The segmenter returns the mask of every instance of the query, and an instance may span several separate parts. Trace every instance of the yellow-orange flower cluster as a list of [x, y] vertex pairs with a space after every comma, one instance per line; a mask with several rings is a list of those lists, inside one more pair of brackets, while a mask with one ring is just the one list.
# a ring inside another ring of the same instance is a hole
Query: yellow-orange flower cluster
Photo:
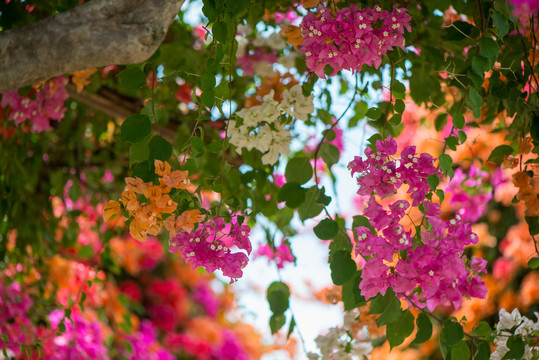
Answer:
[[[157, 236], [163, 223], [172, 236], [180, 228], [187, 231], [191, 231], [196, 223], [204, 219], [199, 210], [187, 210], [177, 217], [172, 214], [177, 208], [178, 204], [172, 200], [169, 194], [173, 188], [178, 189], [186, 189], [190, 184], [187, 171], [171, 170], [170, 164], [159, 160], [155, 160], [155, 172], [159, 177], [159, 186], [151, 182], [147, 183], [136, 177], [125, 178], [126, 186], [121, 196], [120, 201], [128, 212], [131, 219], [129, 231], [132, 237], [140, 241], [145, 241], [148, 235]], [[106, 222], [113, 216], [119, 214], [121, 207], [119, 202], [112, 200], [104, 208], [104, 218]], [[139, 202], [139, 194], [145, 198], [144, 202]]]
[[524, 202], [526, 210], [525, 211], [526, 216], [539, 216], [539, 199], [537, 198], [537, 194], [531, 183], [532, 179], [525, 171], [519, 171], [512, 175], [513, 183], [519, 190], [517, 194], [517, 199]]

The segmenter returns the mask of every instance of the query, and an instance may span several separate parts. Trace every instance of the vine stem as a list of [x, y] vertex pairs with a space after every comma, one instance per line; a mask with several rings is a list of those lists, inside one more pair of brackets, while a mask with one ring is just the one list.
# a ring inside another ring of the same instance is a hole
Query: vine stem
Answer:
[[[288, 308], [290, 312], [291, 316], [291, 322], [293, 318], [294, 319], [296, 332], [300, 340], [303, 351], [307, 356], [308, 353], [305, 344], [305, 339], [299, 327], [299, 325], [294, 314], [294, 312], [290, 303]], [[282, 282], [282, 275], [280, 269], [277, 265], [277, 264], [274, 258], [273, 260], [274, 264], [275, 264], [279, 281]]]
[[[229, 61], [228, 76], [228, 90], [229, 112], [228, 117], [226, 117], [224, 135], [222, 146], [222, 151], [221, 172], [220, 176], [221, 182], [221, 189], [220, 200], [217, 211], [217, 214], [219, 214], [221, 209], [222, 204], [224, 200], [224, 178], [225, 156], [225, 148], [228, 137], [228, 131], [231, 115], [232, 117], [232, 70], [233, 66], [232, 61], [234, 54], [234, 40], [233, 38], [230, 47]], [[234, 27], [236, 29], [236, 23]]]
[[336, 121], [332, 123], [332, 125], [323, 132], [322, 138], [318, 144], [315, 150], [314, 155], [314, 172], [315, 182], [318, 187], [319, 181], [317, 170], [317, 165], [318, 155], [320, 151], [322, 145], [329, 131], [334, 129], [343, 118], [348, 111], [351, 107], [354, 102], [358, 92], [359, 74], [356, 74], [354, 93], [350, 101], [347, 106], [343, 112]]

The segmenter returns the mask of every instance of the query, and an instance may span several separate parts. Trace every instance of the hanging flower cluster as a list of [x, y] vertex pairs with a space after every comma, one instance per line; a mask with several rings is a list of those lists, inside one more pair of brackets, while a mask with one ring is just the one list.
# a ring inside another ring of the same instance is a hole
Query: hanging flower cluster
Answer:
[[201, 266], [205, 267], [208, 272], [213, 272], [218, 269], [222, 271], [223, 275], [230, 277], [232, 282], [243, 275], [242, 269], [246, 266], [249, 257], [243, 252], [239, 251], [235, 252], [230, 252], [233, 247], [244, 250], [250, 255], [252, 248], [251, 243], [249, 239], [250, 227], [239, 222], [237, 217], [234, 217], [230, 223], [225, 224], [223, 218], [217, 217], [198, 225], [195, 231], [179, 231], [176, 237], [170, 239], [169, 244], [169, 251], [172, 253], [180, 253], [183, 259], [194, 268]]
[[534, 353], [538, 353], [539, 349], [537, 345], [537, 334], [539, 331], [539, 313], [535, 312], [535, 316], [538, 320], [535, 322], [525, 316], [522, 316], [516, 307], [510, 314], [503, 307], [499, 313], [499, 321], [496, 326], [497, 335], [493, 343], [497, 346], [490, 356], [490, 359], [499, 360], [506, 358], [507, 354], [510, 350], [508, 345], [508, 341], [512, 341], [515, 337], [521, 337], [525, 344], [524, 351], [520, 358], [521, 359], [530, 360], [534, 358]]
[[51, 119], [59, 122], [63, 117], [66, 109], [63, 105], [65, 100], [69, 97], [65, 87], [65, 80], [63, 76], [59, 76], [49, 81], [48, 81], [42, 89], [38, 89], [36, 93], [33, 97], [19, 95], [17, 90], [14, 90], [2, 93], [2, 100], [0, 104], [3, 107], [9, 106], [11, 110], [9, 117], [17, 126], [29, 118], [32, 125], [31, 132], [42, 132], [52, 129], [50, 122]]
[[349, 8], [344, 8], [335, 12], [321, 5], [318, 6], [318, 13], [310, 13], [305, 16], [300, 27], [303, 38], [301, 48], [305, 55], [307, 67], [320, 77], [325, 78], [324, 68], [328, 64], [333, 70], [332, 76], [341, 70], [346, 69], [359, 72], [364, 64], [379, 68], [382, 56], [395, 47], [404, 48], [405, 41], [403, 36], [404, 30], [411, 30], [410, 24], [411, 18], [404, 8], [395, 8], [390, 12], [383, 10], [378, 4], [373, 8], [360, 9], [353, 3]]
[[266, 257], [270, 261], [275, 261], [276, 266], [280, 269], [284, 268], [286, 263], [295, 263], [295, 258], [291, 251], [289, 242], [287, 240], [283, 240], [280, 245], [276, 246], [265, 244], [259, 246], [254, 256], [261, 257]]
[[310, 352], [307, 355], [309, 360], [331, 359], [350, 360], [369, 358], [373, 348], [367, 331], [358, 320], [359, 312], [357, 309], [344, 313], [343, 326], [331, 327], [326, 334], [318, 336], [315, 341], [321, 355]]
[[518, 171], [512, 175], [512, 181], [514, 185], [519, 190], [516, 195], [517, 199], [524, 202], [525, 206], [525, 212], [526, 216], [539, 216], [539, 199], [535, 190], [532, 183], [533, 178], [526, 172], [522, 171]]
[[[471, 225], [458, 216], [446, 222], [440, 218], [440, 205], [424, 200], [431, 187], [427, 181], [428, 176], [439, 173], [434, 165], [435, 159], [429, 154], [415, 155], [415, 147], [409, 146], [402, 151], [400, 160], [390, 159], [397, 151], [397, 142], [390, 137], [383, 141], [376, 141], [376, 151], [368, 147], [365, 152], [366, 160], [356, 157], [349, 165], [353, 175], [357, 173], [364, 174], [358, 178], [360, 195], [371, 195], [364, 213], [373, 229], [363, 226], [356, 227], [356, 253], [367, 258], [363, 269], [360, 287], [362, 295], [368, 300], [379, 293], [384, 294], [388, 288], [392, 288], [396, 294], [421, 308], [426, 306], [431, 311], [439, 305], [451, 305], [456, 308], [460, 307], [463, 295], [482, 298], [486, 295], [486, 288], [478, 273], [485, 273], [486, 261], [476, 258], [469, 260], [462, 256], [466, 245], [477, 243], [477, 237], [471, 230]], [[393, 195], [405, 182], [409, 187], [408, 193], [413, 200], [412, 206], [422, 208], [426, 225], [423, 230], [416, 226], [416, 234], [399, 224], [410, 208], [410, 203], [406, 200], [399, 200], [392, 203], [387, 210], [375, 200], [374, 194], [384, 197]]]
[[[178, 204], [172, 200], [169, 194], [172, 189], [186, 189], [189, 185], [188, 172], [179, 170], [171, 171], [170, 163], [155, 159], [155, 172], [159, 177], [159, 186], [151, 182], [147, 183], [136, 177], [129, 177], [125, 179], [126, 185], [121, 197], [120, 201], [128, 212], [131, 219], [130, 228], [130, 235], [140, 241], [145, 241], [148, 235], [157, 236], [165, 218], [164, 224], [172, 237], [180, 228], [189, 231], [193, 229], [194, 224], [204, 219], [199, 210], [187, 210], [177, 217], [171, 214], [176, 210]], [[104, 208], [104, 218], [106, 222], [113, 216], [120, 213], [120, 204], [112, 199]], [[146, 201], [141, 202], [138, 197], [142, 195]]]
[[308, 115], [314, 111], [313, 99], [313, 95], [308, 96], [304, 96], [300, 84], [294, 86], [289, 90], [283, 90], [283, 99], [280, 103], [274, 100], [273, 91], [263, 97], [263, 104], [240, 110], [236, 114], [243, 119], [243, 123], [239, 124], [235, 120], [231, 120], [228, 130], [228, 134], [231, 143], [239, 148], [245, 148], [248, 150], [255, 148], [259, 150], [263, 153], [262, 160], [263, 164], [273, 164], [277, 162], [280, 154], [287, 154], [290, 150], [291, 135], [289, 130], [279, 121], [280, 115], [287, 114], [301, 120], [308, 120]]

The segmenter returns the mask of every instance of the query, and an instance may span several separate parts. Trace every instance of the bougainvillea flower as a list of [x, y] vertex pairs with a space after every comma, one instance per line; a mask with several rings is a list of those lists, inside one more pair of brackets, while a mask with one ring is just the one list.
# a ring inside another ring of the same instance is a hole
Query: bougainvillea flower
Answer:
[[114, 216], [119, 214], [120, 210], [120, 205], [117, 201], [113, 200], [110, 200], [103, 208], [104, 213], [103, 214], [104, 221], [107, 222]]

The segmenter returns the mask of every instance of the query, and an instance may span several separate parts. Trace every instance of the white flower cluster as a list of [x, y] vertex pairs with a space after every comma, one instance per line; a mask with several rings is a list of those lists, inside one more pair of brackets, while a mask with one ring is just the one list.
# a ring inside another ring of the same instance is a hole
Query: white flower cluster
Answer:
[[243, 119], [243, 123], [238, 126], [235, 120], [231, 120], [228, 129], [228, 135], [230, 139], [230, 143], [239, 148], [245, 148], [249, 150], [256, 148], [264, 154], [262, 160], [264, 164], [274, 164], [279, 158], [280, 153], [288, 155], [291, 138], [290, 131], [279, 121], [279, 117], [286, 113], [300, 120], [307, 120], [309, 114], [314, 111], [313, 99], [313, 95], [306, 97], [304, 96], [300, 85], [296, 85], [289, 90], [283, 91], [283, 101], [279, 103], [273, 99], [274, 92], [272, 91], [264, 97], [261, 105], [243, 109], [235, 113]]
[[351, 334], [351, 327], [358, 314], [356, 310], [345, 313], [342, 327], [334, 327], [329, 329], [327, 334], [318, 336], [315, 340], [321, 355], [311, 352], [307, 354], [309, 360], [361, 360], [368, 359], [373, 348], [372, 344], [368, 339], [368, 334], [364, 331], [360, 331], [356, 334]]
[[[534, 322], [528, 318], [520, 314], [518, 309], [515, 308], [510, 314], [503, 307], [499, 313], [499, 321], [496, 326], [497, 336], [494, 341], [496, 348], [492, 353], [490, 359], [493, 360], [501, 360], [509, 350], [507, 344], [507, 340], [511, 334], [521, 335], [524, 341], [528, 338], [535, 338], [534, 331], [539, 332], [539, 313], [535, 313], [535, 315], [538, 319], [538, 321]], [[539, 351], [539, 347], [530, 347], [527, 343], [525, 346], [525, 351], [521, 359], [530, 360], [533, 356], [533, 350]]]

